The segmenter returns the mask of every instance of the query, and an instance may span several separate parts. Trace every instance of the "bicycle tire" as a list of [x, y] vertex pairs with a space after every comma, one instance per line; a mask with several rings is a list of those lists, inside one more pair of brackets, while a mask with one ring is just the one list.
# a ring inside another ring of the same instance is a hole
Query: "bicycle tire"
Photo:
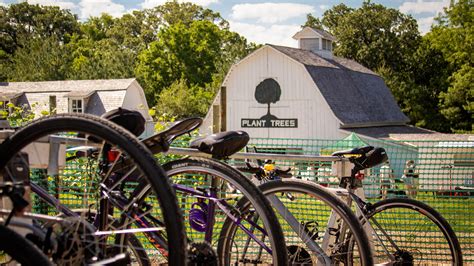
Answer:
[[[367, 217], [372, 226], [381, 237], [388, 249], [388, 252], [396, 257], [395, 265], [406, 265], [409, 263], [419, 265], [451, 263], [453, 265], [463, 265], [462, 253], [459, 242], [453, 230], [447, 221], [442, 217], [440, 213], [425, 203], [415, 200], [407, 198], [393, 198], [383, 200], [376, 203], [371, 206]], [[385, 251], [373, 237], [375, 251], [373, 259], [384, 262], [387, 258]], [[381, 230], [380, 227], [386, 232], [402, 252], [396, 252], [396, 250]], [[415, 230], [420, 226], [420, 230], [411, 232], [409, 228]], [[440, 243], [439, 241], [446, 241], [446, 243]], [[426, 250], [422, 255], [421, 250]], [[421, 242], [417, 239], [421, 237]]]
[[[300, 208], [302, 203], [309, 208], [303, 209], [301, 214], [293, 214], [301, 219], [306, 218], [312, 214], [310, 209], [320, 209], [312, 213], [316, 216], [310, 218], [315, 218], [322, 213], [325, 205], [327, 211], [334, 210], [343, 221], [348, 225], [349, 229], [346, 234], [353, 234], [359, 247], [358, 252], [360, 256], [358, 263], [362, 265], [373, 265], [371, 250], [368, 244], [367, 237], [361, 224], [355, 215], [346, 204], [322, 187], [312, 182], [295, 179], [283, 179], [262, 183], [259, 188], [265, 196], [278, 195], [284, 196], [291, 195], [295, 198], [300, 198], [303, 200], [299, 203], [295, 203], [295, 208]], [[285, 234], [289, 252], [292, 247], [299, 247], [301, 254], [308, 254], [305, 256], [310, 256], [309, 249], [301, 238], [295, 239], [294, 235], [289, 232], [292, 230], [291, 226], [287, 226], [284, 218], [280, 216], [280, 224], [286, 228]], [[297, 265], [314, 265], [318, 262], [308, 257], [304, 260], [299, 260], [293, 256], [290, 259], [290, 263]], [[221, 232], [223, 235], [232, 234], [232, 224], [226, 221]], [[308, 198], [321, 201], [321, 203], [317, 202], [307, 203]], [[238, 206], [244, 206], [248, 203], [243, 199]], [[317, 219], [327, 220], [327, 216], [322, 216]], [[285, 207], [291, 208], [291, 199]], [[339, 254], [326, 254], [335, 258]], [[229, 241], [221, 244], [232, 245]], [[227, 249], [223, 245], [220, 249]], [[322, 228], [325, 232], [328, 228]], [[302, 196], [304, 193], [307, 197]], [[305, 229], [300, 227], [299, 230]], [[334, 261], [330, 264], [335, 264]]]
[[[148, 266], [152, 265], [152, 264], [148, 255], [139, 238], [134, 235], [129, 235], [127, 241], [128, 246], [131, 250], [133, 252], [134, 256], [137, 261], [138, 265], [143, 266]], [[135, 265], [133, 261], [132, 260], [132, 264]]]
[[[0, 251], [2, 254], [0, 256], [8, 255], [9, 257], [22, 265], [29, 266], [48, 266], [53, 265], [46, 255], [40, 250], [32, 243], [14, 231], [0, 224], [0, 239], [3, 241], [0, 241]], [[4, 265], [1, 261], [0, 264]]]
[[61, 132], [75, 131], [93, 135], [107, 142], [118, 146], [124, 150], [130, 157], [136, 167], [138, 167], [145, 177], [146, 182], [150, 185], [159, 197], [159, 203], [162, 214], [169, 243], [173, 243], [173, 249], [169, 250], [168, 259], [170, 264], [177, 265], [185, 265], [186, 261], [186, 240], [183, 222], [181, 212], [177, 205], [176, 196], [166, 175], [162, 168], [158, 165], [150, 151], [129, 132], [121, 127], [111, 122], [95, 116], [84, 114], [61, 114], [53, 116], [46, 117], [36, 120], [21, 128], [3, 142], [0, 146], [0, 169], [3, 169], [11, 158], [29, 144], [40, 138], [54, 133]]
[[[284, 236], [275, 214], [272, 209], [268, 201], [254, 184], [239, 172], [227, 165], [213, 159], [188, 157], [163, 164], [163, 167], [171, 180], [177, 180], [181, 175], [190, 174], [211, 175], [209, 176], [218, 177], [228, 182], [244, 195], [245, 199], [249, 197], [253, 208], [261, 215], [262, 223], [269, 235], [269, 242], [273, 252], [271, 262], [275, 265], [287, 265], [287, 253], [285, 247]], [[226, 259], [218, 254], [219, 265], [228, 265], [222, 262]], [[188, 226], [188, 237], [191, 237], [191, 228]], [[223, 240], [219, 237], [217, 245]], [[137, 193], [141, 193], [139, 189]], [[178, 196], [181, 193], [177, 192]], [[197, 241], [203, 241], [200, 239]]]

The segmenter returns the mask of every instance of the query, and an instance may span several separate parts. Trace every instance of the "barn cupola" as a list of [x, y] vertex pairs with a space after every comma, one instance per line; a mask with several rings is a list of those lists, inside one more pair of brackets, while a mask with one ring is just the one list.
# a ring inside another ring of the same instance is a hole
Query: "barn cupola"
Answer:
[[313, 52], [323, 57], [328, 59], [332, 59], [332, 50], [333, 42], [337, 39], [329, 33], [323, 30], [313, 28], [309, 27], [304, 27], [301, 31], [297, 32], [292, 38], [298, 40], [298, 49], [308, 50]]

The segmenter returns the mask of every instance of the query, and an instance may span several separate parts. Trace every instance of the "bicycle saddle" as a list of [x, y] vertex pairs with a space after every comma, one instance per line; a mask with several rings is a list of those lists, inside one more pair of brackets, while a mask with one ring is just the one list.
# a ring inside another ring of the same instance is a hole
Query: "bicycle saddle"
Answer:
[[102, 115], [101, 117], [111, 121], [123, 127], [129, 131], [136, 136], [140, 135], [144, 132], [145, 128], [145, 120], [141, 113], [137, 111], [121, 108], [117, 108], [119, 109], [114, 109]]
[[336, 156], [353, 155], [363, 155], [374, 149], [374, 147], [372, 146], [365, 146], [363, 147], [359, 147], [347, 150], [337, 151], [333, 153], [332, 152], [332, 156]]
[[171, 126], [165, 130], [143, 140], [142, 141], [151, 151], [154, 154], [167, 151], [169, 147], [173, 140], [182, 135], [190, 132], [194, 130], [199, 127], [202, 123], [202, 118], [188, 118], [183, 120], [176, 122]]
[[249, 140], [249, 136], [246, 132], [242, 131], [227, 131], [214, 134], [197, 139], [191, 142], [190, 147], [195, 148], [204, 153], [211, 154], [215, 158], [220, 159], [225, 158], [237, 152], [246, 146]]

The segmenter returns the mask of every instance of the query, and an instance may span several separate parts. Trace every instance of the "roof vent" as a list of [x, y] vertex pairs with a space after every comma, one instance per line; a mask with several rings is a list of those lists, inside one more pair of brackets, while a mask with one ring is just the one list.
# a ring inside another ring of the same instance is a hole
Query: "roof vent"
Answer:
[[336, 40], [334, 36], [327, 32], [326, 31], [309, 27], [305, 27], [294, 35], [292, 38], [298, 40], [298, 49], [308, 50], [313, 52], [323, 57], [328, 59], [332, 59], [332, 43]]

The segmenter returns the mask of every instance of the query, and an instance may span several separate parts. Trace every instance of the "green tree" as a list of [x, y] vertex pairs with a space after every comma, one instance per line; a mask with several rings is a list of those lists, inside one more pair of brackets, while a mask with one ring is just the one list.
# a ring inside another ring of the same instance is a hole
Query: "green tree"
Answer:
[[70, 64], [69, 50], [63, 45], [53, 36], [40, 39], [36, 38], [24, 43], [23, 47], [17, 49], [11, 60], [12, 60], [11, 67], [9, 71], [9, 80], [14, 81], [33, 81], [56, 80], [62, 80], [66, 79]]
[[189, 26], [195, 21], [208, 21], [213, 23], [217, 25], [222, 29], [228, 29], [229, 25], [227, 21], [223, 19], [219, 13], [209, 9], [203, 8], [202, 6], [193, 4], [188, 2], [180, 3], [176, 0], [174, 0], [165, 3], [154, 8], [148, 11], [149, 16], [158, 18], [161, 25], [169, 26], [175, 24], [180, 23]]
[[102, 79], [125, 78], [130, 78], [134, 76], [134, 66], [136, 57], [135, 53], [131, 50], [118, 44], [113, 40], [106, 38], [101, 40], [95, 41], [88, 38], [81, 38], [83, 39], [73, 40], [68, 46], [71, 53], [71, 67], [67, 79]]
[[364, 2], [361, 8], [355, 9], [348, 8], [341, 4], [325, 12], [323, 21], [330, 31], [337, 39], [337, 46], [334, 50], [335, 54], [346, 58], [353, 59], [371, 69], [377, 69], [381, 67], [387, 67], [397, 72], [403, 70], [411, 59], [410, 55], [416, 50], [421, 38], [418, 31], [416, 20], [410, 16], [403, 14], [396, 9], [388, 8], [382, 5], [368, 2]]
[[409, 116], [411, 123], [417, 126], [426, 128], [442, 132], [450, 132], [449, 123], [441, 113], [438, 107], [440, 93], [446, 90], [449, 67], [441, 52], [430, 46], [429, 42], [424, 40], [413, 54], [413, 59], [408, 65], [406, 71], [396, 72], [387, 68], [380, 68], [376, 70], [384, 79], [389, 88], [393, 88], [392, 91], [399, 105], [404, 113]]
[[[30, 80], [35, 76], [39, 77], [43, 80], [49, 77], [60, 77], [64, 75], [58, 73], [64, 70], [64, 66], [59, 70], [45, 70], [46, 65], [56, 65], [52, 62], [35, 62], [24, 55], [37, 53], [32, 57], [36, 59], [44, 58], [53, 59], [58, 53], [62, 52], [62, 48], [58, 48], [62, 44], [69, 42], [71, 36], [79, 31], [79, 24], [76, 16], [69, 11], [63, 10], [58, 7], [31, 5], [26, 2], [6, 6], [0, 6], [0, 81], [6, 81], [10, 79], [10, 75], [15, 75], [14, 80]], [[41, 65], [40, 73], [30, 73], [34, 65]], [[52, 46], [50, 49], [36, 40], [43, 40]], [[44, 53], [49, 51], [54, 52], [52, 56], [39, 54], [40, 51]], [[17, 75], [23, 72], [27, 74], [24, 78]], [[22, 49], [20, 55], [14, 55], [18, 49]], [[27, 59], [25, 63], [20, 62], [21, 58]], [[22, 66], [26, 67], [26, 69], [17, 69]], [[58, 43], [52, 43], [53, 39]], [[34, 47], [27, 47], [30, 45], [34, 45]], [[59, 51], [54, 50], [56, 47]]]
[[461, 0], [453, 2], [437, 20], [438, 24], [433, 26], [431, 32], [426, 35], [426, 37], [434, 48], [441, 51], [451, 70], [448, 81], [449, 81], [448, 89], [440, 94], [441, 105], [440, 103], [441, 112], [447, 119], [452, 130], [461, 132], [470, 131], [474, 131], [473, 125], [474, 101], [474, 67], [474, 3], [470, 0]]
[[23, 42], [28, 41], [34, 38], [43, 38], [54, 37], [62, 43], [67, 43], [71, 35], [79, 31], [79, 24], [77, 21], [77, 17], [67, 10], [63, 10], [58, 7], [50, 6], [29, 5], [26, 1], [18, 4], [13, 4], [9, 6], [0, 6], [0, 49], [9, 54], [13, 54], [16, 49], [23, 46]]
[[310, 13], [306, 15], [306, 22], [302, 25], [301, 26], [302, 28], [307, 27], [316, 28], [314, 29], [319, 29], [323, 30], [323, 25], [320, 19], [315, 17], [311, 14]]
[[159, 116], [167, 115], [178, 119], [190, 117], [202, 117], [206, 114], [215, 94], [212, 90], [200, 87], [196, 85], [189, 87], [184, 79], [180, 80], [176, 81], [169, 87], [162, 90], [157, 104], [155, 108]]
[[214, 24], [208, 21], [194, 21], [188, 26], [178, 23], [162, 29], [158, 34], [158, 40], [151, 43], [150, 47], [142, 52], [139, 57], [139, 63], [136, 69], [136, 74], [145, 85], [145, 90], [148, 101], [154, 104], [155, 99], [163, 89], [168, 87], [176, 81], [183, 79], [190, 85], [197, 85], [204, 88], [206, 84], [212, 82], [213, 74], [218, 72], [218, 66], [222, 66], [221, 50], [224, 42], [222, 31]]
[[342, 3], [332, 7], [332, 8], [328, 10], [323, 14], [322, 23], [331, 33], [339, 26], [339, 24], [343, 22], [343, 18], [348, 14], [352, 13], [355, 10], [351, 8], [346, 6], [346, 5]]

